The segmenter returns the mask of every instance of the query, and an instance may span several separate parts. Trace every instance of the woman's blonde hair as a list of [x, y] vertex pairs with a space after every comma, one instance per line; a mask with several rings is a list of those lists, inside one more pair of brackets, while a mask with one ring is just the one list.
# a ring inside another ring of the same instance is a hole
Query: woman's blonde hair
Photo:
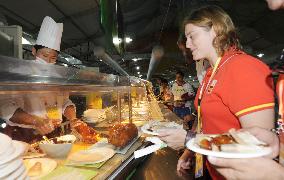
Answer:
[[236, 29], [231, 19], [227, 13], [219, 7], [217, 6], [208, 6], [195, 10], [188, 16], [184, 19], [183, 25], [184, 29], [187, 24], [192, 24], [201, 27], [203, 27], [209, 31], [212, 27], [213, 28], [216, 34], [216, 36], [213, 41], [213, 46], [216, 50], [218, 54], [218, 55], [223, 56], [224, 52], [233, 47], [237, 49], [241, 49]]

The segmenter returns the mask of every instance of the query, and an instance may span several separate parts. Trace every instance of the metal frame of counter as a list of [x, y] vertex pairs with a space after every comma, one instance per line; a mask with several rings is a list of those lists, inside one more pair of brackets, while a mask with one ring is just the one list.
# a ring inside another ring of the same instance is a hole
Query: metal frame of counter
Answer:
[[[136, 159], [134, 157], [133, 152], [138, 149], [143, 148], [151, 143], [143, 142], [143, 137], [141, 137], [129, 150], [125, 155], [117, 154], [109, 160], [99, 169], [98, 174], [94, 179], [125, 179], [129, 176], [131, 179], [144, 180], [161, 179], [165, 180], [180, 179], [194, 179], [192, 171], [182, 176], [184, 177], [179, 177], [176, 171], [176, 167], [179, 156], [178, 152], [168, 147], [146, 156]], [[163, 104], [159, 104], [161, 111], [165, 118], [171, 120], [181, 124], [182, 120], [177, 116]]]

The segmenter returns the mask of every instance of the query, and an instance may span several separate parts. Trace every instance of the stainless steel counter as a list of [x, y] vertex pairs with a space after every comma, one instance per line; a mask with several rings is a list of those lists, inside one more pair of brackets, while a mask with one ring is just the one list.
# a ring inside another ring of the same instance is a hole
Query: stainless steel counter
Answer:
[[[177, 162], [179, 158], [178, 152], [168, 147], [157, 151], [157, 152], [150, 155], [142, 162], [140, 164], [136, 169], [135, 173], [132, 175], [131, 179], [136, 180], [168, 180], [185, 179], [189, 180], [190, 179], [194, 179], [194, 175], [191, 170], [190, 170], [181, 176], [183, 177], [178, 176], [176, 169], [177, 163]], [[182, 124], [182, 120], [171, 111], [168, 108], [162, 104], [159, 105], [163, 114], [165, 118], [178, 123]]]
[[189, 180], [190, 179], [194, 179], [193, 175], [190, 171], [186, 174], [185, 174], [181, 177], [178, 176], [176, 169], [177, 162], [179, 157], [177, 152], [170, 148], [164, 148], [152, 154], [140, 164], [141, 165], [136, 168], [136, 170], [131, 179], [136, 180], [168, 180], [185, 179]]

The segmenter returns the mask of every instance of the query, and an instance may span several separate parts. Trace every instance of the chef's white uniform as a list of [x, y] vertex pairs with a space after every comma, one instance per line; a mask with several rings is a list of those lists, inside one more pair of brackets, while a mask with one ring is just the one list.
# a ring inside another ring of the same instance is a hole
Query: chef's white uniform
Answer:
[[75, 107], [75, 106], [69, 98], [69, 94], [67, 93], [55, 92], [50, 92], [46, 93], [37, 93], [21, 95], [11, 95], [13, 96], [1, 95], [0, 98], [1, 102], [0, 107], [0, 114], [1, 118], [5, 120], [8, 125], [12, 126], [16, 126], [26, 128], [32, 128], [33, 126], [18, 124], [11, 122], [10, 119], [13, 115], [15, 111], [19, 108], [28, 113], [28, 114], [35, 115], [42, 118], [48, 118], [48, 108], [53, 107], [57, 109], [60, 116], [58, 117], [62, 122], [62, 115], [67, 107], [71, 105]]

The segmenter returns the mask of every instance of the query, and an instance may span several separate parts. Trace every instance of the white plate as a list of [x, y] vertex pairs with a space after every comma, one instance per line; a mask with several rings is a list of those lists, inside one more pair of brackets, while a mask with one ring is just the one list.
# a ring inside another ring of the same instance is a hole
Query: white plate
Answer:
[[82, 151], [77, 152], [72, 154], [68, 157], [68, 160], [71, 162], [67, 164], [93, 164], [102, 162], [107, 160], [111, 158], [115, 153], [114, 149], [103, 147], [102, 148], [98, 148]]
[[16, 171], [22, 164], [23, 166], [23, 162], [22, 159], [18, 158], [19, 159], [16, 159], [12, 161], [11, 161], [8, 163], [1, 165], [0, 170], [0, 178], [4, 177], [10, 174], [14, 171]]
[[191, 150], [198, 153], [209, 156], [224, 158], [250, 158], [261, 157], [267, 155], [271, 153], [271, 148], [267, 147], [264, 147], [252, 153], [238, 153], [224, 152], [220, 152], [208, 150], [201, 148], [194, 142], [195, 138], [193, 138], [186, 143], [186, 147]]
[[12, 141], [10, 137], [4, 134], [0, 133], [0, 140], [1, 138], [0, 145], [1, 149], [0, 150], [0, 155], [1, 157], [2, 153], [6, 153], [7, 150], [12, 147]]
[[13, 153], [7, 156], [3, 157], [1, 156], [0, 162], [0, 166], [8, 162], [13, 160], [14, 159], [18, 158], [20, 156], [25, 152], [26, 148], [24, 144], [18, 141], [12, 141], [12, 146], [14, 147], [10, 150], [14, 152]]
[[47, 155], [43, 153], [31, 152], [26, 153], [23, 157], [23, 159], [29, 159], [43, 157]]
[[24, 160], [24, 163], [27, 169], [28, 172], [29, 170], [36, 162], [40, 162], [42, 165], [41, 164], [42, 169], [42, 173], [38, 176], [30, 177], [30, 179], [39, 179], [44, 176], [48, 174], [54, 170], [57, 166], [57, 162], [54, 160], [47, 158], [36, 158], [32, 159], [28, 159]]
[[182, 125], [180, 125], [174, 122], [163, 122], [155, 120], [152, 121], [150, 121], [146, 124], [141, 127], [141, 131], [146, 134], [154, 135], [155, 136], [159, 135], [157, 131], [157, 130], [152, 131], [148, 130], [154, 125], [158, 125], [162, 127], [159, 129], [179, 129], [183, 128]]
[[25, 173], [26, 171], [26, 169], [24, 165], [22, 164], [19, 168], [10, 174], [3, 178], [3, 179], [8, 180], [12, 180], [19, 179], [16, 177], [18, 177]]
[[27, 171], [25, 170], [24, 172], [14, 179], [20, 180], [24, 180], [27, 179], [30, 180], [28, 179], [29, 177], [27, 175]]
[[141, 129], [143, 133], [157, 136], [160, 134], [156, 133], [158, 132], [152, 131], [149, 130], [151, 126], [150, 124], [146, 124], [142, 126]]

